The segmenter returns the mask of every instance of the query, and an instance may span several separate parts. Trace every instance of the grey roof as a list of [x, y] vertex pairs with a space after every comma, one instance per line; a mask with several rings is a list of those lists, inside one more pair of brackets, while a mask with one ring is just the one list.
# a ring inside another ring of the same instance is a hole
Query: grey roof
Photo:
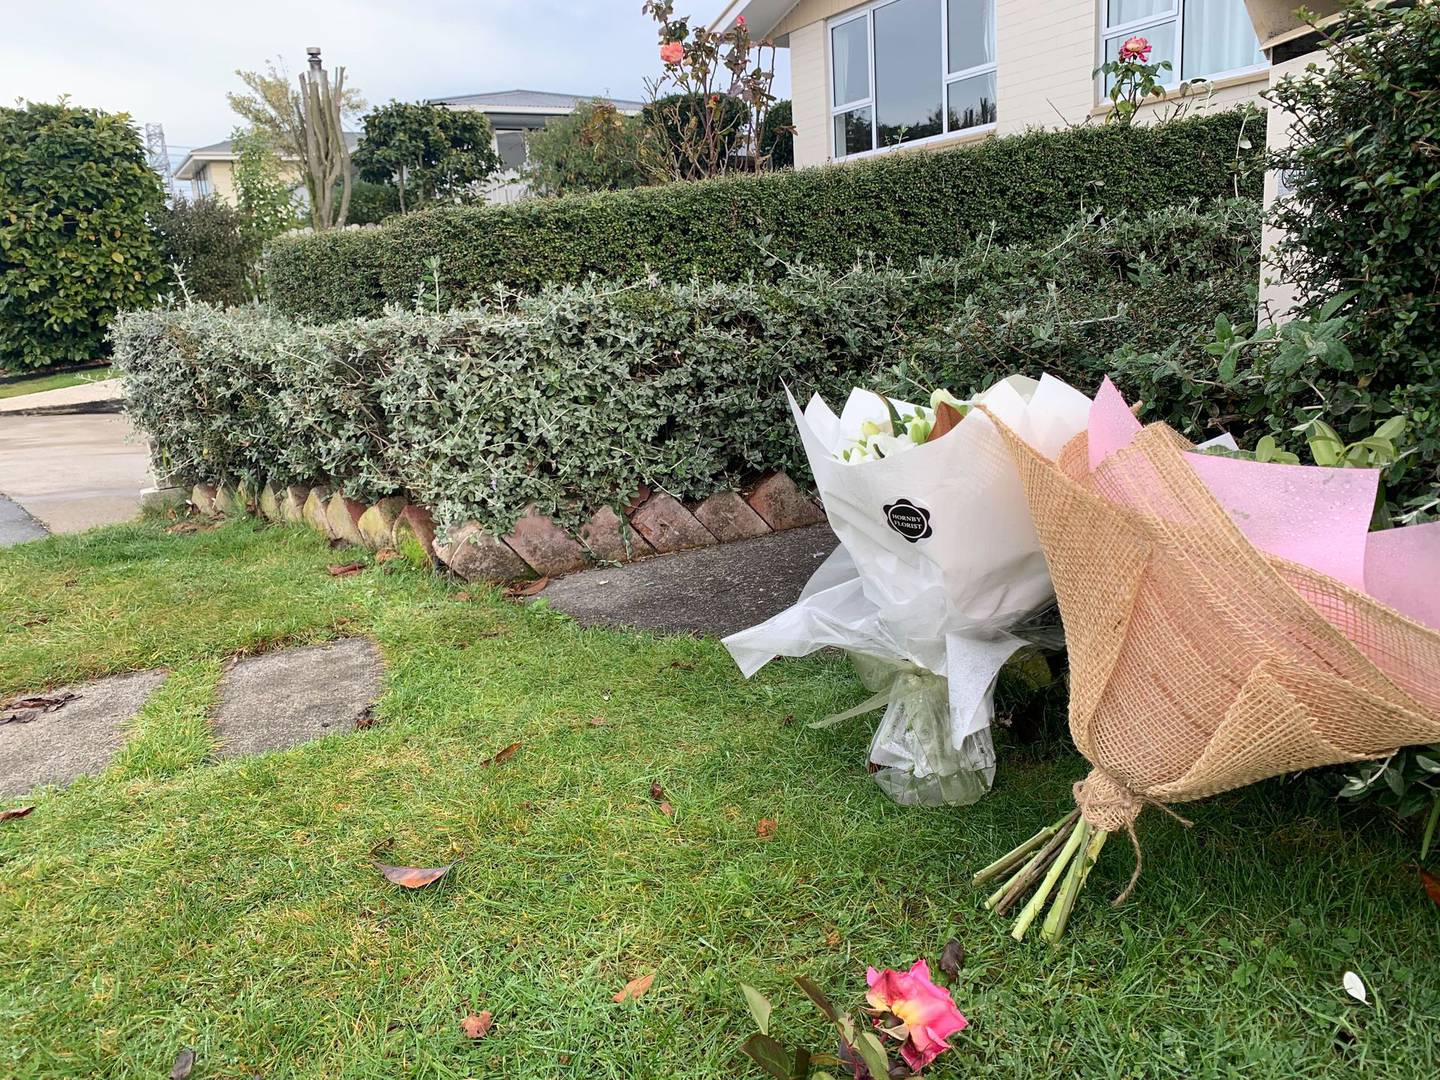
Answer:
[[[191, 149], [187, 156], [213, 158], [226, 158], [234, 156], [232, 141], [227, 139], [217, 143]], [[345, 132], [346, 145], [352, 150], [356, 148], [361, 137], [361, 132]]]
[[[494, 92], [431, 98], [426, 103], [465, 108], [511, 112], [524, 112], [528, 110], [571, 111], [582, 102], [595, 99], [596, 95], [578, 95], [517, 89]], [[639, 101], [601, 97], [623, 112], [639, 112], [645, 103]]]

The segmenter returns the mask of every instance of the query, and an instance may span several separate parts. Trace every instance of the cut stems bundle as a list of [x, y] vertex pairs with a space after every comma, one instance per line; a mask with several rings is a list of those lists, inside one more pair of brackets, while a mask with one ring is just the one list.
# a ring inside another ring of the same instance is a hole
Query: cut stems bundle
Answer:
[[1036, 889], [1017, 917], [1011, 934], [1017, 940], [1022, 940], [1059, 885], [1059, 890], [1042, 925], [1042, 937], [1054, 945], [1063, 933], [1075, 900], [1110, 833], [1083, 820], [1078, 809], [1059, 821], [1041, 830], [1028, 840], [976, 874], [971, 881], [976, 886], [1009, 875], [985, 902], [985, 908], [1003, 916], [1031, 889]]

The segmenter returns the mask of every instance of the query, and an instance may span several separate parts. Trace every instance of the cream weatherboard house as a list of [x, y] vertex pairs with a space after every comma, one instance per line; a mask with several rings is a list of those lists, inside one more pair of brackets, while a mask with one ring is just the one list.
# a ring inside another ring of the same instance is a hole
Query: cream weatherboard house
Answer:
[[[726, 27], [743, 15], [755, 37], [770, 36], [790, 50], [796, 165], [803, 166], [879, 153], [910, 145], [948, 145], [1032, 128], [1079, 124], [1103, 114], [1104, 87], [1091, 73], [1131, 35], [1144, 35], [1154, 46], [1153, 60], [1170, 60], [1176, 85], [1203, 78], [1203, 84], [1185, 89], [1191, 113], [1256, 101], [1269, 76], [1268, 67], [1244, 0], [873, 0], [732, 0], [713, 25]], [[1173, 108], [1173, 100], [1151, 108]]]

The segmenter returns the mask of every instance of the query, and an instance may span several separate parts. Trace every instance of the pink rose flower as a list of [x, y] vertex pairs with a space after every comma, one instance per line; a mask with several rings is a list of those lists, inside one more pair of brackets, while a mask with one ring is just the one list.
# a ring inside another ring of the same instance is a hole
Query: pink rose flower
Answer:
[[680, 63], [685, 58], [685, 50], [683, 44], [678, 42], [667, 42], [661, 45], [659, 51], [660, 59], [665, 63], [672, 66]]
[[741, 27], [744, 27], [746, 24], [746, 18], [742, 15], [738, 15], [736, 18], [736, 24]]
[[927, 1066], [943, 1051], [949, 1049], [948, 1037], [966, 1028], [969, 1023], [956, 1007], [948, 990], [938, 986], [932, 981], [926, 960], [920, 959], [905, 973], [889, 969], [878, 971], [872, 967], [867, 969], [867, 1001], [876, 1010], [891, 1014], [901, 1022], [904, 1030], [888, 1027], [877, 1017], [875, 1025], [896, 1038], [903, 1038], [901, 1055], [909, 1067], [917, 1072]]
[[1145, 37], [1136, 35], [1126, 39], [1122, 44], [1119, 51], [1119, 60], [1124, 61], [1137, 60], [1141, 62], [1148, 62], [1149, 55], [1152, 50], [1152, 46]]

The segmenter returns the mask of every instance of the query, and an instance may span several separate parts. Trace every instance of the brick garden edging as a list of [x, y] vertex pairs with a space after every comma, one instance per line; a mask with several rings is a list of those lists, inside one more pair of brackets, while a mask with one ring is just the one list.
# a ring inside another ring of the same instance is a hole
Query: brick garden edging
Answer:
[[556, 577], [604, 563], [627, 562], [660, 554], [740, 540], [824, 522], [824, 512], [783, 472], [772, 472], [740, 492], [724, 490], [691, 507], [667, 494], [642, 491], [621, 516], [608, 506], [596, 512], [574, 537], [550, 518], [530, 507], [506, 536], [498, 539], [471, 522], [452, 529], [443, 545], [437, 544], [435, 526], [428, 510], [396, 496], [369, 505], [351, 500], [325, 486], [251, 489], [247, 484], [194, 485], [189, 502], [201, 516], [253, 513], [270, 521], [305, 524], [329, 538], [377, 550], [417, 548], [435, 565], [443, 565], [467, 580], [503, 583], [537, 577]]

